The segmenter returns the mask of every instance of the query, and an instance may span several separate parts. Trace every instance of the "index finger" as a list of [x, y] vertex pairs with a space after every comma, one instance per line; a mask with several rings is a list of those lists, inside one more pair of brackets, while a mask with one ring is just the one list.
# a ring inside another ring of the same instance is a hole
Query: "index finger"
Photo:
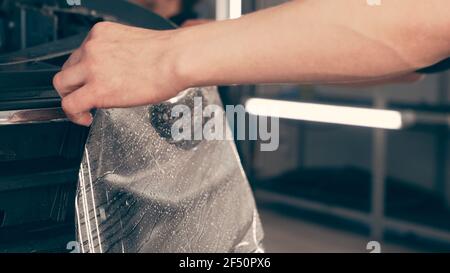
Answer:
[[70, 116], [75, 116], [81, 114], [90, 112], [90, 110], [95, 108], [96, 103], [95, 102], [95, 98], [91, 88], [87, 84], [71, 93], [62, 99], [62, 107], [65, 113]]
[[75, 50], [64, 64], [62, 67], [62, 70], [64, 70], [71, 66], [72, 66], [80, 62], [81, 61], [82, 53], [81, 49], [79, 48], [76, 50]]

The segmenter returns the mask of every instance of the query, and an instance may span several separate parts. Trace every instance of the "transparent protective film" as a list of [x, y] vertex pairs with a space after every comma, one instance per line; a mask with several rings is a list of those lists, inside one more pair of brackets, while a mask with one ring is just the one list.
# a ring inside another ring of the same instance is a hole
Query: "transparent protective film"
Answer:
[[86, 146], [85, 153], [80, 170], [76, 204], [77, 216], [77, 238], [81, 245], [81, 251], [86, 253], [119, 252], [262, 252], [263, 233], [252, 193], [242, 167], [233, 141], [220, 140], [216, 141], [175, 141], [171, 135], [171, 125], [180, 120], [171, 117], [171, 109], [178, 104], [194, 107], [193, 98], [201, 96], [204, 108], [210, 104], [221, 105], [219, 97], [215, 88], [189, 90], [178, 100], [159, 105], [129, 109], [98, 110]]

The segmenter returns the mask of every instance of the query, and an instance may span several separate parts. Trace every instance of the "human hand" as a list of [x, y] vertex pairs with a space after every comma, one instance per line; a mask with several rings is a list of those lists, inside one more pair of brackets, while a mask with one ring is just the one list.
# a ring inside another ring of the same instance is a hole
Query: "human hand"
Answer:
[[359, 88], [377, 86], [395, 84], [411, 84], [416, 83], [422, 81], [425, 77], [426, 76], [421, 74], [415, 73], [410, 73], [402, 75], [390, 77], [381, 79], [369, 80], [362, 81], [360, 82], [356, 82], [337, 84], [336, 85], [342, 86]]
[[174, 30], [168, 31], [156, 31], [126, 26], [114, 23], [103, 22], [95, 25], [80, 48], [74, 52], [64, 65], [61, 71], [54, 78], [54, 86], [62, 98], [62, 107], [70, 120], [80, 125], [89, 126], [92, 122], [91, 110], [98, 108], [122, 108], [157, 103], [174, 97], [181, 91], [188, 87], [177, 73], [175, 62], [176, 58], [174, 53], [172, 37]]
[[191, 19], [189, 20], [188, 20], [182, 24], [182, 27], [190, 27], [194, 26], [201, 25], [209, 23], [214, 22], [213, 20], [205, 19]]

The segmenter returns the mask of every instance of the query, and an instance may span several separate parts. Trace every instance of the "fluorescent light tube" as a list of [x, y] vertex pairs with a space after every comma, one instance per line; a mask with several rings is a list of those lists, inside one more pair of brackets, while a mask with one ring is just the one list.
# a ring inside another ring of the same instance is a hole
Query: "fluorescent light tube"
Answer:
[[219, 20], [234, 19], [238, 18], [242, 16], [242, 0], [216, 0], [216, 19]]
[[355, 107], [348, 107], [322, 104], [297, 102], [256, 98], [251, 98], [246, 101], [246, 111], [253, 115], [273, 117], [288, 119], [316, 122], [366, 127], [388, 129], [401, 129], [403, 125], [402, 118], [402, 113], [397, 111]]

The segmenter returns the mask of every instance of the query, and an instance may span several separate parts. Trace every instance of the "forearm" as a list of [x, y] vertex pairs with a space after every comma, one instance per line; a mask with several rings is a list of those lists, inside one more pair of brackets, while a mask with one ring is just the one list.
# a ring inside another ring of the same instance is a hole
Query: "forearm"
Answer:
[[55, 88], [62, 97], [62, 106], [68, 117], [75, 123], [88, 126], [92, 121], [90, 110], [96, 108], [120, 108], [159, 103], [175, 96], [181, 91], [190, 87], [229, 84], [262, 83], [344, 83], [375, 82], [398, 75], [403, 75], [434, 63], [448, 56], [450, 48], [449, 0], [382, 0], [382, 7], [370, 7], [365, 0], [306, 0], [296, 1], [268, 10], [245, 16], [240, 19], [169, 31], [155, 31], [111, 23], [102, 23], [95, 26], [81, 47], [75, 51], [54, 79]]
[[[429, 1], [413, 0], [383, 1], [381, 7], [371, 7], [363, 0], [307, 0], [296, 1], [277, 7], [246, 16], [241, 19], [214, 23], [185, 29], [174, 32], [174, 49], [177, 64], [175, 69], [188, 86], [199, 86], [221, 84], [267, 83], [295, 82], [302, 83], [331, 83], [356, 82], [405, 74], [438, 61], [449, 54], [450, 44], [448, 37], [433, 34], [446, 26], [447, 0], [433, 0]], [[444, 7], [437, 7], [441, 3]]]

